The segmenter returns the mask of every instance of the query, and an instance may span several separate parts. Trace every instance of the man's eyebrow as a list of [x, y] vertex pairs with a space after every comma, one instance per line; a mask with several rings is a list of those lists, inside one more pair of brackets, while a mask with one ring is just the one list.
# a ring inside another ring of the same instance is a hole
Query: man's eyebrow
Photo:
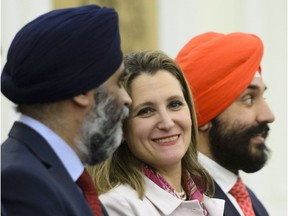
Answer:
[[[256, 90], [260, 90], [260, 87], [259, 86], [254, 84], [250, 84], [247, 88], [247, 89]], [[264, 91], [267, 90], [267, 86], [265, 86]]]

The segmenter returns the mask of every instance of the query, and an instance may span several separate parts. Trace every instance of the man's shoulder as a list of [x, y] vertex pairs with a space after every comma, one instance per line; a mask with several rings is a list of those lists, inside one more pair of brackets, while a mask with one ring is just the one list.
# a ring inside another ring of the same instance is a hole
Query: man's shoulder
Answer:
[[25, 144], [18, 140], [10, 138], [8, 138], [1, 146], [1, 171], [10, 168], [15, 167], [13, 168], [19, 167], [19, 169], [25, 169], [25, 167], [29, 168], [30, 164], [35, 164], [36, 160], [35, 157], [30, 150]]
[[44, 178], [48, 174], [47, 169], [40, 159], [24, 144], [19, 141], [12, 139], [8, 138], [1, 146], [1, 171], [2, 183], [6, 178], [11, 178], [13, 175], [15, 179], [17, 176], [22, 179], [26, 176], [36, 177], [43, 176]]
[[101, 199], [104, 199], [108, 197], [121, 197], [125, 199], [134, 199], [138, 200], [139, 198], [138, 194], [130, 185], [126, 184], [119, 184], [119, 185], [113, 188], [106, 193], [100, 196]]
[[256, 195], [250, 188], [246, 186], [247, 189], [252, 203], [253, 207], [254, 210], [256, 215], [267, 216], [269, 215], [266, 209], [263, 204]]
[[[223, 191], [219, 185], [214, 180], [215, 188], [215, 192], [214, 197], [217, 198], [224, 199], [225, 201], [225, 214], [223, 215], [237, 215], [237, 212], [235, 208], [231, 202], [230, 201], [228, 197]], [[265, 207], [264, 206], [252, 190], [246, 186], [247, 189], [253, 206], [254, 211], [256, 215], [257, 216], [267, 216], [269, 215]], [[233, 214], [227, 213], [229, 212], [233, 212]]]

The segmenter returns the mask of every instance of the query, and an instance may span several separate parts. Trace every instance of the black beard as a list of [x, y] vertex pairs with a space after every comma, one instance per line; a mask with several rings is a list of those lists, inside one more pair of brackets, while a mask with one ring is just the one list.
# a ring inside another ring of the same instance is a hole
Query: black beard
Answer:
[[257, 152], [252, 152], [252, 146], [250, 143], [251, 138], [257, 135], [262, 134], [265, 139], [268, 134], [269, 128], [267, 123], [263, 123], [247, 128], [243, 125], [239, 124], [229, 125], [224, 122], [220, 122], [217, 118], [212, 121], [212, 127], [210, 131], [209, 136], [210, 144], [212, 153], [218, 163], [227, 169], [237, 174], [238, 170], [242, 170], [247, 173], [252, 173], [257, 171], [261, 169], [265, 164], [268, 158], [270, 151], [266, 146], [265, 143], [257, 144], [256, 149]]

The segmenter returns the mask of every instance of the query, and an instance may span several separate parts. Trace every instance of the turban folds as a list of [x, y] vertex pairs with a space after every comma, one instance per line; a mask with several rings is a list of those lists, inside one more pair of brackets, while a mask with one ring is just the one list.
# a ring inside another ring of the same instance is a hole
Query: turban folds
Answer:
[[225, 35], [220, 33], [209, 32], [197, 36], [193, 38], [181, 49], [176, 58], [176, 61], [183, 71], [189, 83], [194, 98], [196, 109], [198, 125], [202, 126], [220, 114], [227, 108], [241, 95], [251, 82], [257, 70], [261, 73], [260, 63], [263, 55], [263, 43], [256, 35], [236, 32]]
[[81, 7], [60, 9], [49, 12], [40, 16], [26, 25], [17, 33], [10, 46], [7, 57], [7, 61], [2, 72], [1, 81], [1, 90], [4, 95], [13, 102], [17, 104], [22, 104], [41, 103], [55, 101], [69, 98], [86, 92], [97, 87], [106, 81], [120, 66], [122, 62], [122, 53], [120, 45], [120, 37], [118, 23], [118, 14], [113, 8], [100, 7], [96, 5], [89, 5]]

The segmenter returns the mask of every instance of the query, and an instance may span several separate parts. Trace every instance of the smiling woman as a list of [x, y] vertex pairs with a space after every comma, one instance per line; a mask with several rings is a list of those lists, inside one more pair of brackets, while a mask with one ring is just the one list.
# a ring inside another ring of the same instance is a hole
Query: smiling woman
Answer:
[[[131, 113], [125, 129], [126, 133], [126, 141], [131, 151], [137, 158], [153, 167], [163, 176], [170, 173], [165, 171], [167, 169], [172, 171], [171, 167], [175, 167], [177, 175], [181, 176], [181, 160], [188, 148], [191, 138], [191, 123], [190, 112], [183, 94], [180, 83], [171, 73], [165, 70], [160, 70], [152, 75], [144, 73], [136, 78], [131, 84], [131, 95], [134, 100], [131, 109]], [[179, 178], [179, 184], [174, 186], [175, 190], [181, 191], [181, 186], [180, 182], [181, 178]], [[157, 94], [154, 93], [157, 88]]]
[[198, 162], [196, 147], [198, 140], [197, 124], [193, 102], [188, 85], [179, 67], [173, 60], [163, 53], [158, 51], [144, 51], [127, 54], [124, 61], [127, 73], [123, 80], [123, 85], [130, 96], [132, 100], [129, 117], [124, 121], [124, 138], [122, 143], [110, 159], [94, 167], [89, 168], [90, 173], [101, 195], [100, 198], [110, 215], [135, 215], [139, 216], [156, 215], [223, 215], [224, 200], [210, 198], [214, 190], [211, 178]]

